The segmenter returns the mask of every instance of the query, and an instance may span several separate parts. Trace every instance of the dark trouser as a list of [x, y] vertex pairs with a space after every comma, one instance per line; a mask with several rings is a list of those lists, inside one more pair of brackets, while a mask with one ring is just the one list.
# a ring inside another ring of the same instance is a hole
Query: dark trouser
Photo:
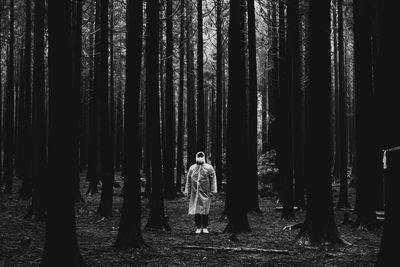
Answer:
[[206, 228], [208, 225], [208, 214], [206, 215], [199, 214], [195, 214], [195, 219], [196, 227], [199, 228]]

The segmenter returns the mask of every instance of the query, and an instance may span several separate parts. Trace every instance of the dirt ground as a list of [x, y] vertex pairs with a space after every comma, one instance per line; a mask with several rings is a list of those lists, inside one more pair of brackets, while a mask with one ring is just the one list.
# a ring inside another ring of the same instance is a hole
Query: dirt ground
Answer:
[[[224, 204], [224, 195], [214, 197], [210, 213], [210, 235], [195, 235], [194, 217], [187, 215], [187, 200], [183, 198], [165, 202], [166, 213], [169, 217], [172, 231], [168, 232], [150, 230], [143, 227], [143, 236], [150, 249], [134, 249], [127, 251], [118, 251], [112, 247], [117, 235], [122, 199], [120, 195], [121, 188], [116, 188], [114, 199], [114, 217], [104, 220], [96, 215], [100, 194], [86, 198], [86, 203], [77, 204], [77, 234], [81, 252], [88, 266], [374, 266], [379, 248], [382, 229], [371, 232], [342, 224], [344, 213], [336, 210], [336, 223], [343, 239], [352, 244], [347, 246], [323, 247], [312, 246], [308, 247], [298, 245], [295, 240], [298, 229], [289, 231], [282, 228], [292, 223], [280, 220], [280, 213], [275, 211], [276, 204], [273, 198], [269, 197], [260, 198], [260, 206], [263, 214], [249, 214], [249, 220], [252, 229], [251, 233], [238, 235], [238, 241], [229, 241], [229, 235], [222, 233], [226, 225], [226, 220], [220, 219]], [[44, 243], [44, 223], [25, 220], [23, 216], [29, 201], [18, 199], [16, 194], [8, 197], [7, 202], [8, 210], [0, 214], [0, 266], [39, 266]], [[227, 248], [249, 248], [287, 250], [287, 253], [254, 252], [188, 249], [178, 248], [185, 246], [193, 246]], [[146, 206], [148, 200], [142, 200], [143, 207], [142, 226], [146, 224], [149, 212]], [[305, 216], [304, 212], [296, 211], [296, 222], [302, 222]], [[87, 183], [83, 180], [82, 193], [86, 190]], [[338, 189], [334, 188], [334, 197], [336, 198]], [[350, 219], [355, 219], [354, 215], [350, 214]]]

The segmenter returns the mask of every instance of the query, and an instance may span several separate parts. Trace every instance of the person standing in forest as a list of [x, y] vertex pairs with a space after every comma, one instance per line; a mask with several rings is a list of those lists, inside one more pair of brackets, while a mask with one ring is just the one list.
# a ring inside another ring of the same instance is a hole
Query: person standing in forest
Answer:
[[189, 209], [188, 214], [195, 215], [195, 223], [197, 228], [195, 232], [197, 234], [203, 233], [208, 234], [209, 232], [207, 228], [208, 226], [208, 216], [211, 202], [211, 198], [213, 194], [217, 193], [217, 182], [215, 172], [213, 167], [209, 164], [205, 162], [205, 156], [204, 152], [198, 152], [196, 155], [196, 163], [192, 165], [189, 169], [186, 181], [185, 191], [184, 192], [185, 196], [189, 198]]

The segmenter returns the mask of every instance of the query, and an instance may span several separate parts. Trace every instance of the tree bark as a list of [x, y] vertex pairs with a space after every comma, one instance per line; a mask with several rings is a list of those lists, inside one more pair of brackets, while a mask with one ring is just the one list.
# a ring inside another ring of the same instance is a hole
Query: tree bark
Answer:
[[343, 0], [337, 0], [338, 20], [338, 71], [339, 101], [339, 127], [340, 143], [339, 147], [340, 156], [338, 154], [338, 173], [340, 177], [340, 193], [339, 200], [337, 204], [337, 208], [349, 208], [351, 207], [349, 202], [348, 195], [347, 161], [347, 155], [348, 157], [347, 148], [347, 117], [346, 113], [347, 109], [347, 92], [345, 84], [344, 69], [344, 49], [343, 14]]
[[25, 25], [24, 59], [22, 77], [22, 84], [21, 88], [23, 97], [20, 102], [23, 106], [20, 110], [23, 112], [20, 117], [20, 124], [19, 132], [21, 149], [19, 157], [20, 163], [19, 178], [22, 178], [22, 184], [19, 193], [22, 198], [27, 199], [31, 197], [32, 193], [32, 161], [31, 163], [32, 155], [32, 142], [31, 135], [32, 137], [31, 120], [32, 110], [31, 101], [32, 97], [31, 82], [31, 27], [31, 0], [26, 0], [25, 3], [26, 20]]
[[222, 101], [223, 96], [222, 91], [222, 81], [223, 77], [222, 72], [222, 59], [223, 55], [222, 46], [222, 5], [221, 0], [216, 0], [216, 26], [217, 42], [216, 73], [216, 105], [215, 142], [215, 162], [217, 178], [217, 188], [221, 191], [222, 183]]
[[246, 82], [245, 53], [244, 18], [245, 14], [244, 7], [244, 0], [230, 0], [230, 7], [229, 32], [229, 76], [228, 107], [228, 125], [227, 133], [230, 137], [227, 141], [227, 187], [225, 208], [228, 218], [228, 223], [224, 231], [226, 233], [250, 232], [250, 228], [247, 215], [247, 204], [243, 197], [243, 177], [247, 177], [247, 171], [243, 166], [243, 155], [247, 155], [247, 148], [246, 137], [243, 141], [243, 137], [247, 135], [246, 119]]
[[165, 228], [167, 231], [169, 227], [165, 220], [163, 196], [163, 190], [162, 167], [161, 154], [160, 131], [159, 92], [159, 72], [158, 74], [159, 62], [158, 52], [159, 44], [159, 9], [160, 5], [158, 0], [151, 0], [147, 2], [146, 13], [147, 20], [146, 51], [146, 76], [147, 112], [150, 134], [150, 141], [152, 188], [150, 203], [150, 213], [146, 227], [150, 228], [159, 229]]
[[167, 19], [166, 24], [166, 105], [165, 110], [166, 122], [166, 131], [165, 158], [163, 159], [164, 165], [165, 193], [165, 197], [168, 199], [173, 199], [176, 197], [176, 193], [174, 181], [175, 161], [175, 145], [176, 147], [175, 134], [175, 107], [174, 86], [173, 63], [173, 24], [173, 0], [166, 0], [166, 15]]
[[184, 47], [185, 39], [185, 5], [184, 1], [181, 1], [180, 6], [180, 27], [179, 66], [179, 86], [178, 119], [177, 142], [177, 147], [176, 170], [175, 189], [178, 194], [181, 193], [182, 187], [182, 175], [184, 175], [184, 167], [183, 163], [184, 151], [183, 153], [184, 145], [184, 97], [184, 86], [185, 64], [185, 45]]
[[192, 24], [193, 22], [192, 16], [193, 8], [190, 2], [186, 9], [186, 22], [187, 24], [186, 29], [187, 35], [186, 35], [187, 67], [187, 126], [187, 160], [186, 169], [188, 169], [191, 165], [195, 163], [196, 145], [197, 136], [196, 131], [196, 116], [195, 89], [194, 82], [195, 84], [194, 61], [194, 56], [192, 40], [193, 32]]
[[356, 225], [372, 229], [377, 226], [376, 215], [377, 192], [376, 187], [380, 169], [380, 151], [378, 145], [377, 134], [377, 130], [370, 127], [371, 119], [378, 122], [379, 118], [376, 115], [373, 84], [372, 77], [371, 31], [371, 25], [370, 16], [371, 12], [370, 5], [370, 1], [363, 1], [355, 0], [353, 4], [354, 20], [354, 45], [355, 79], [356, 119], [356, 153], [357, 157], [356, 170], [356, 177], [357, 181], [356, 186], [357, 192], [356, 197], [355, 212], [357, 215]]
[[112, 149], [110, 141], [109, 106], [109, 102], [108, 98], [109, 94], [108, 81], [108, 12], [109, 4], [108, 0], [100, 0], [100, 42], [99, 77], [99, 87], [100, 119], [100, 157], [101, 159], [100, 164], [102, 188], [100, 203], [97, 212], [100, 216], [107, 217], [112, 217], [113, 188], [114, 176], [112, 157], [109, 156], [112, 154]]
[[4, 129], [4, 158], [3, 160], [5, 188], [4, 193], [7, 194], [11, 194], [13, 186], [14, 164], [14, 136], [15, 132], [14, 115], [14, 94], [15, 96], [14, 87], [14, 0], [10, 0], [10, 12], [9, 35], [9, 49], [7, 67], [5, 110]]
[[100, 49], [99, 51], [100, 33], [100, 2], [96, 1], [95, 5], [93, 5], [93, 11], [92, 11], [95, 15], [95, 21], [91, 24], [92, 34], [94, 31], [94, 41], [91, 47], [94, 47], [92, 58], [91, 62], [93, 62], [92, 69], [92, 85], [90, 90], [89, 99], [89, 132], [88, 155], [87, 180], [89, 181], [89, 185], [87, 190], [86, 195], [91, 194], [98, 194], [99, 172], [99, 160], [98, 158], [100, 154], [99, 149], [99, 126], [98, 113], [99, 107], [98, 100], [99, 96], [97, 86], [98, 88], [98, 79], [99, 57]]
[[[76, 235], [76, 230], [74, 200], [75, 187], [73, 178], [75, 173], [78, 143], [75, 130], [75, 117], [79, 110], [71, 108], [78, 106], [73, 102], [76, 101], [72, 88], [72, 70], [71, 17], [71, 8], [70, 1], [49, 1], [48, 6], [49, 50], [49, 131], [48, 141], [49, 174], [46, 178], [46, 194], [47, 212], [45, 245], [41, 263], [41, 266], [57, 266], [61, 261], [68, 266], [86, 266], [80, 253]], [[54, 190], [61, 182], [64, 190]]]
[[44, 0], [39, 0], [35, 2], [34, 11], [34, 27], [33, 74], [33, 118], [32, 122], [33, 138], [33, 162], [32, 174], [33, 188], [31, 212], [34, 217], [39, 220], [45, 220], [45, 201], [44, 197], [45, 179], [43, 178], [46, 174], [46, 164], [47, 160], [46, 149], [46, 125], [45, 102], [45, 80], [44, 41], [44, 17], [45, 7]]
[[205, 139], [206, 135], [205, 128], [204, 102], [204, 89], [203, 60], [203, 15], [202, 0], [197, 0], [197, 27], [198, 31], [197, 40], [197, 151], [202, 151], [206, 153], [206, 159], [207, 157], [207, 153], [205, 145]]
[[249, 122], [248, 137], [248, 176], [250, 181], [248, 183], [249, 188], [248, 195], [249, 193], [248, 212], [261, 212], [259, 205], [258, 190], [258, 164], [257, 155], [258, 151], [257, 146], [257, 108], [258, 110], [257, 84], [258, 80], [257, 75], [256, 41], [255, 20], [255, 15], [254, 0], [247, 0], [248, 24], [248, 36], [249, 58], [249, 105], [248, 109], [249, 111], [248, 118]]
[[335, 224], [332, 198], [331, 177], [331, 153], [330, 130], [330, 89], [331, 85], [330, 60], [330, 1], [311, 0], [310, 5], [310, 28], [309, 51], [309, 69], [310, 84], [307, 102], [307, 123], [305, 161], [307, 179], [307, 211], [305, 221], [300, 231], [297, 236], [299, 243], [304, 244], [329, 242], [330, 243], [343, 243], [344, 241], [340, 238], [338, 230]]
[[139, 130], [140, 88], [142, 49], [142, 34], [143, 16], [142, 1], [133, 0], [129, 0], [127, 8], [127, 39], [126, 43], [127, 49], [127, 59], [126, 78], [127, 76], [125, 95], [125, 144], [124, 155], [125, 164], [123, 164], [125, 177], [124, 178], [123, 196], [124, 196], [122, 211], [117, 239], [115, 245], [118, 248], [138, 248], [146, 246], [143, 239], [141, 231], [141, 204], [140, 161], [141, 156], [139, 138], [140, 134]]

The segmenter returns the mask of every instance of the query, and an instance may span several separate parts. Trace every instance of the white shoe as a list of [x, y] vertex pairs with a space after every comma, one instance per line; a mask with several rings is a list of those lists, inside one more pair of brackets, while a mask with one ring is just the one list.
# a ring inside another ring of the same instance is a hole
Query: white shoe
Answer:
[[198, 234], [199, 234], [203, 231], [201, 230], [203, 229], [200, 228], [196, 229], [195, 233]]
[[203, 228], [203, 233], [208, 234], [209, 234], [209, 232], [207, 228]]

